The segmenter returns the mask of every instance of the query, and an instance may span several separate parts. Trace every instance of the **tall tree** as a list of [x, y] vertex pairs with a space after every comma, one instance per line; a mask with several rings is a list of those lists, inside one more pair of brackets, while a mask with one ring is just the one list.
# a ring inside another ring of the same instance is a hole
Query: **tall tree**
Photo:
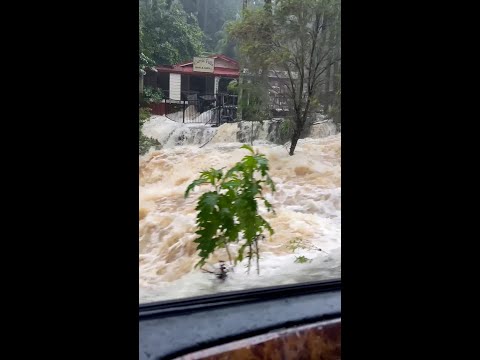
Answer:
[[156, 64], [172, 64], [188, 60], [204, 51], [203, 40], [204, 36], [194, 15], [188, 14], [185, 12], [180, 2], [168, 0], [140, 0], [140, 50], [146, 58], [152, 59]]
[[330, 28], [329, 24], [336, 18], [339, 0], [278, 0], [272, 5], [273, 9], [271, 17], [266, 17], [264, 10], [248, 9], [244, 12], [243, 18], [232, 26], [230, 30], [231, 36], [240, 42], [240, 51], [251, 72], [258, 73], [267, 64], [280, 80], [286, 78], [287, 82], [286, 89], [290, 103], [293, 129], [289, 154], [293, 155], [297, 144], [304, 129], [310, 112], [319, 107], [319, 95], [326, 80], [325, 73], [329, 67], [340, 59], [336, 56], [329, 57], [335, 48], [328, 41], [327, 35], [328, 31], [334, 32], [334, 27]]

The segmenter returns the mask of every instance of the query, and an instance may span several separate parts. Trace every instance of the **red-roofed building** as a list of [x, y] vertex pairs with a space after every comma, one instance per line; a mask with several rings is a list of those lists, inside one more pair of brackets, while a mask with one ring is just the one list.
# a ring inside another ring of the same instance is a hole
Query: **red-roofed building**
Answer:
[[164, 92], [165, 96], [173, 100], [186, 100], [197, 97], [195, 95], [209, 94], [226, 93], [228, 84], [231, 80], [239, 78], [240, 71], [238, 61], [221, 54], [217, 54], [206, 57], [195, 58], [191, 61], [174, 65], [159, 65], [155, 67], [156, 71], [148, 71], [144, 78], [144, 86], [157, 88], [161, 88]]

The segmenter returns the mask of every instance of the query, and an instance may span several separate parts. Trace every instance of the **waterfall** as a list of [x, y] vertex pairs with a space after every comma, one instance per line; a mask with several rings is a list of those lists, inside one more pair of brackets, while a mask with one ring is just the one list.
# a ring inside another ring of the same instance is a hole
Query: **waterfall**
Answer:
[[[210, 141], [213, 143], [232, 143], [237, 142], [244, 143], [248, 143], [252, 141], [252, 133], [254, 144], [268, 143], [283, 144], [282, 140], [281, 127], [284, 120], [280, 119], [266, 120], [262, 122], [255, 122], [243, 121], [224, 124], [217, 128], [213, 127], [208, 123], [214, 115], [214, 111], [210, 110], [197, 116], [197, 119], [205, 120], [200, 123], [190, 123], [184, 124], [179, 121], [174, 121], [163, 116], [153, 116], [145, 123], [142, 129], [143, 133], [147, 136], [156, 139], [161, 143], [160, 148], [168, 148], [176, 146], [189, 145], [202, 145]], [[308, 134], [306, 137], [313, 138], [321, 138], [331, 136], [336, 134], [336, 125], [330, 120], [321, 120], [312, 125]]]

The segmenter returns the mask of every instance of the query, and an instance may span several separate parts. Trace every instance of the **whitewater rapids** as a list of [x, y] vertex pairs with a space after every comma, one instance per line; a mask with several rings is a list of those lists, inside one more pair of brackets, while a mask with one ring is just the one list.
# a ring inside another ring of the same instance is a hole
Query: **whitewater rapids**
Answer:
[[[247, 275], [243, 264], [239, 264], [223, 283], [213, 276], [193, 267], [199, 259], [196, 253], [195, 234], [196, 201], [204, 188], [198, 189], [187, 199], [182, 198], [186, 187], [203, 169], [230, 167], [247, 153], [239, 143], [213, 142], [202, 148], [195, 145], [181, 145], [150, 152], [140, 159], [139, 248], [139, 299], [141, 303], [200, 295], [218, 292], [326, 279], [340, 277], [341, 267], [340, 255], [341, 239], [341, 133], [321, 138], [307, 138], [299, 141], [294, 156], [289, 156], [285, 147], [271, 144], [262, 144], [253, 147], [266, 155], [270, 163], [270, 173], [277, 187], [276, 193], [267, 196], [277, 212], [273, 215], [261, 209], [263, 215], [274, 229], [275, 234], [260, 243], [260, 275], [256, 275], [255, 266]], [[294, 252], [288, 248], [289, 242], [295, 239], [301, 239], [307, 244], [323, 250], [309, 249], [299, 249]], [[220, 260], [229, 260], [224, 251], [209, 259], [207, 269], [212, 270], [217, 267]], [[313, 261], [305, 263], [295, 263], [297, 256], [304, 256]]]

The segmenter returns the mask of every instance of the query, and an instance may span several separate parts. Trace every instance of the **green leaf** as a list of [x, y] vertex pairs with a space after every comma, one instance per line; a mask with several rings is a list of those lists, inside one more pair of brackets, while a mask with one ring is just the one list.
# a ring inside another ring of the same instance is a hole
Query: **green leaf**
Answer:
[[241, 149], [245, 149], [250, 151], [253, 155], [254, 154], [254, 150], [253, 149], [250, 145], [246, 144], [245, 144], [241, 146]]
[[185, 192], [184, 197], [185, 198], [187, 198], [190, 192], [194, 190], [195, 187], [208, 183], [208, 181], [203, 178], [199, 178], [195, 180], [190, 184], [189, 184]]
[[[246, 156], [225, 173], [221, 169], [217, 170], [212, 168], [201, 172], [200, 177], [192, 182], [186, 189], [185, 196], [197, 186], [207, 184], [211, 185], [216, 190], [205, 192], [199, 197], [196, 208], [197, 212], [197, 237], [194, 241], [197, 245], [198, 254], [202, 260], [196, 266], [202, 266], [212, 254], [219, 249], [227, 248], [229, 243], [241, 243], [234, 260], [234, 264], [243, 261], [245, 257], [245, 248], [249, 248], [247, 256], [249, 270], [253, 257], [257, 257], [257, 268], [260, 255], [254, 249], [259, 236], [266, 232], [273, 234], [273, 230], [268, 222], [258, 214], [258, 200], [263, 201], [269, 211], [273, 211], [273, 207], [263, 196], [263, 188], [262, 183], [269, 183], [268, 168], [268, 161], [263, 154], [246, 155]], [[256, 178], [260, 172], [262, 179]], [[247, 146], [252, 153], [254, 150]]]
[[209, 192], [204, 194], [203, 194], [201, 198], [200, 199], [199, 204], [205, 207], [212, 208], [217, 204], [219, 197], [219, 195], [215, 192]]

